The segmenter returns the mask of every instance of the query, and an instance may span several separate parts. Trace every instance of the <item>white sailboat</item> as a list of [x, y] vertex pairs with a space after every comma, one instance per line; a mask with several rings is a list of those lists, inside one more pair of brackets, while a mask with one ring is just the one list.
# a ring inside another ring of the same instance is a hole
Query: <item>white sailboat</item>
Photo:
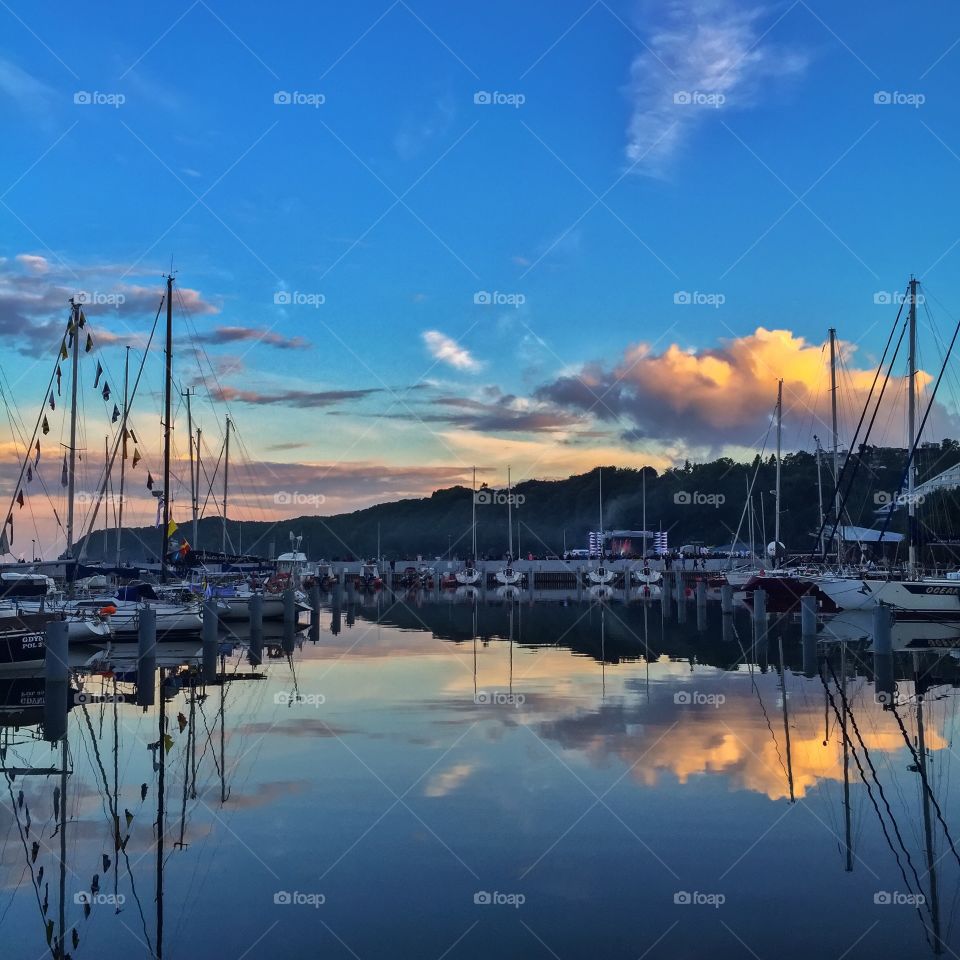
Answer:
[[593, 586], [611, 586], [617, 575], [615, 570], [605, 564], [604, 557], [603, 510], [602, 483], [602, 468], [599, 468], [599, 515], [600, 519], [599, 542], [599, 561], [597, 567], [588, 572], [588, 579]]
[[497, 571], [495, 578], [499, 585], [517, 587], [521, 585], [523, 577], [523, 573], [513, 568], [512, 505], [512, 488], [510, 468], [508, 465], [508, 495], [507, 499], [508, 513], [508, 549], [506, 566]]
[[477, 551], [476, 524], [476, 470], [474, 466], [473, 471], [472, 496], [472, 536], [471, 555], [464, 569], [456, 572], [455, 577], [458, 584], [462, 586], [471, 586], [477, 584], [481, 577], [481, 571], [475, 566]]

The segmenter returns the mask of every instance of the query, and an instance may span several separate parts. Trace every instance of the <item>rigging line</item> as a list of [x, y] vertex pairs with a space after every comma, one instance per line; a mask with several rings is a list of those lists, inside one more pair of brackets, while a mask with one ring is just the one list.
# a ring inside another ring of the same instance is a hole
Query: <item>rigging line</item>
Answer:
[[[945, 357], [922, 418], [916, 433], [913, 445], [908, 456], [907, 461], [897, 492], [898, 498], [903, 488], [903, 484], [906, 480], [918, 448], [926, 424], [936, 398], [937, 393], [945, 373], [951, 355], [960, 331], [960, 320], [956, 325]], [[890, 522], [891, 513], [887, 514], [878, 542], [882, 541]]]
[[[48, 396], [52, 388], [61, 356], [59, 349], [46, 389], [31, 438], [30, 449], [32, 449], [43, 418]], [[26, 457], [22, 464], [17, 482], [13, 489], [9, 506], [5, 517], [12, 515], [13, 505], [16, 499], [16, 493], [20, 489], [30, 457]], [[69, 324], [64, 329], [64, 341], [66, 336], [66, 332], [69, 328]], [[71, 324], [73, 319], [73, 314], [71, 310]]]
[[[863, 446], [865, 446], [872, 432], [878, 414], [881, 408], [883, 397], [886, 391], [894, 365], [905, 335], [907, 327], [906, 322], [903, 327], [878, 396], [874, 410], [864, 436]], [[851, 496], [862, 458], [858, 457], [852, 470], [846, 492], [841, 497], [839, 515], [843, 514], [847, 499]], [[834, 521], [834, 525], [831, 531], [830, 540], [835, 536], [840, 520], [839, 516]], [[842, 479], [848, 465], [853, 458], [848, 456], [840, 475]], [[868, 396], [868, 400], [861, 415], [861, 423], [870, 401]], [[891, 333], [891, 338], [895, 329]], [[859, 435], [859, 425], [857, 432]]]
[[[850, 720], [877, 784], [878, 790], [886, 808], [899, 844], [914, 877], [919, 891], [924, 890], [918, 874], [887, 800], [853, 715], [844, 699], [842, 688], [832, 664], [826, 656], [820, 661], [828, 666], [841, 700], [845, 702], [846, 715]], [[876, 813], [887, 843], [894, 856], [903, 880], [909, 891], [913, 892], [899, 855], [891, 839], [883, 816], [873, 794], [870, 778], [866, 774], [857, 752], [855, 745], [851, 743], [848, 735], [844, 731], [844, 736], [851, 749], [851, 753], [867, 791], [871, 803]], [[835, 714], [838, 724], [842, 729], [842, 717], [831, 690], [821, 669], [820, 678]], [[926, 930], [926, 925], [918, 904], [916, 910]]]
[[[119, 844], [119, 819], [118, 808], [114, 806], [114, 799], [108, 783], [107, 776], [100, 753], [97, 741], [86, 704], [82, 704], [82, 710], [90, 735], [96, 761], [104, 784], [104, 788], [113, 822], [113, 828], [115, 847], [115, 857], [117, 848], [123, 855], [126, 863], [131, 886], [131, 891], [137, 904], [146, 941], [151, 953], [155, 953], [149, 936], [141, 902], [136, 889], [134, 875], [126, 849], [126, 843]], [[116, 862], [113, 869], [118, 870]]]
[[[105, 490], [106, 480], [112, 470], [116, 456], [121, 444], [124, 431], [127, 427], [128, 419], [127, 410], [125, 410], [123, 416], [111, 454], [109, 464], [105, 464], [103, 470], [103, 485], [98, 484], [99, 491], [88, 527], [83, 538], [83, 544], [78, 559], [82, 560], [85, 555], [90, 533], [96, 521]], [[161, 298], [142, 361], [130, 393], [127, 409], [131, 406], [136, 395], [149, 351], [156, 329], [165, 298]], [[165, 497], [168, 491], [164, 491]]]
[[945, 821], [939, 804], [929, 784], [925, 769], [925, 764], [921, 762], [900, 716], [896, 709], [896, 705], [892, 704], [891, 710], [897, 722], [905, 742], [912, 755], [915, 764], [917, 765], [923, 787], [933, 806], [938, 820], [943, 828], [945, 836], [951, 851], [960, 865], [960, 855], [957, 850], [948, 827]]
[[[867, 410], [870, 404], [891, 343], [902, 314], [905, 301], [901, 301], [900, 306], [876, 371], [854, 434], [848, 446], [850, 453], [856, 448], [859, 436]], [[853, 458], [848, 455], [841, 469], [840, 477], [836, 479], [834, 498], [839, 491], [839, 487]], [[823, 543], [822, 560], [826, 555], [826, 540], [820, 541], [826, 526], [826, 519], [818, 532], [818, 543]], [[839, 522], [839, 516], [836, 520], [830, 539], [831, 542]], [[905, 326], [898, 342], [897, 351], [904, 335]], [[841, 498], [839, 514], [843, 513], [843, 498]], [[863, 439], [865, 444], [869, 436], [870, 428]], [[889, 370], [884, 381], [884, 389], [890, 374]], [[895, 353], [890, 366], [891, 371], [897, 353]], [[877, 402], [877, 407], [882, 399], [883, 389]], [[813, 552], [807, 556], [812, 559]], [[854, 477], [857, 470], [854, 466]], [[853, 479], [850, 483], [852, 489]]]

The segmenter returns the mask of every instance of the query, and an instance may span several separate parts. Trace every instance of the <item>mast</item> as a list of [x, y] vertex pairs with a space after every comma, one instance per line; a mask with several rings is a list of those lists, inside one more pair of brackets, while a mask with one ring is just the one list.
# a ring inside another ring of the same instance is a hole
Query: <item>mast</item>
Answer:
[[837, 563], [841, 562], [843, 535], [840, 516], [841, 508], [839, 485], [839, 452], [837, 406], [836, 359], [836, 328], [829, 328], [831, 398], [832, 433], [833, 467], [835, 494], [834, 510], [837, 526]]
[[191, 531], [192, 545], [196, 550], [197, 537], [199, 469], [195, 469], [191, 404], [192, 389], [188, 388], [185, 392], [188, 426], [189, 459], [191, 492], [191, 511], [192, 527]]
[[922, 781], [921, 791], [923, 798], [923, 812], [925, 847], [930, 894], [930, 911], [933, 928], [933, 952], [938, 955], [942, 953], [942, 943], [940, 925], [939, 899], [936, 869], [937, 861], [934, 854], [932, 825], [930, 811], [930, 791], [927, 774], [927, 760], [923, 712], [924, 696], [920, 689], [920, 665], [918, 653], [913, 653], [914, 671], [914, 682], [917, 704], [917, 755], [919, 759], [919, 771]]
[[162, 497], [163, 501], [160, 570], [160, 582], [166, 582], [167, 574], [167, 555], [169, 544], [170, 502], [170, 480], [171, 412], [172, 371], [172, 301], [173, 275], [169, 274], [167, 278], [166, 307], [165, 385], [164, 390], [164, 428], [163, 451], [163, 482]]
[[647, 549], [647, 526], [646, 503], [646, 496], [645, 467], [641, 470], [642, 480], [642, 516], [643, 538], [643, 558], [646, 559]]
[[778, 558], [780, 541], [780, 521], [781, 511], [780, 507], [781, 493], [781, 452], [782, 430], [782, 393], [783, 381], [781, 378], [778, 382], [776, 431], [776, 464], [775, 487], [775, 516], [774, 539], [774, 565], [779, 566]]
[[477, 545], [476, 540], [476, 468], [474, 465], [473, 470], [472, 488], [473, 492], [472, 505], [472, 542], [471, 565], [476, 562]]
[[916, 440], [916, 385], [915, 381], [916, 371], [916, 318], [917, 280], [911, 276], [909, 283], [909, 345], [908, 368], [908, 456], [909, 460], [908, 475], [908, 570], [912, 576], [916, 571], [916, 507], [914, 494], [916, 475], [914, 451]]
[[[198, 521], [199, 515], [199, 482], [201, 471], [201, 438], [202, 432], [199, 426], [196, 430], [196, 467], [197, 489], [197, 500], [194, 515]], [[198, 529], [195, 523], [194, 530], [194, 546], [197, 547]]]
[[845, 840], [845, 872], [852, 872], [853, 868], [852, 837], [852, 826], [850, 796], [849, 758], [848, 713], [847, 688], [847, 652], [846, 639], [841, 642], [841, 683], [843, 754]]
[[603, 517], [602, 479], [602, 467], [598, 467], [599, 479], [599, 518], [600, 522], [599, 539], [599, 547], [598, 552], [600, 565], [602, 566], [604, 555]]
[[825, 552], [823, 536], [824, 532], [824, 521], [821, 460], [821, 447], [819, 439], [815, 434], [814, 438], [816, 446], [817, 485], [818, 491], [819, 535], [819, 550], [821, 557], [825, 558]]
[[511, 476], [510, 467], [508, 464], [508, 555], [508, 565], [513, 561], [513, 542], [512, 519], [512, 507]]
[[72, 337], [72, 355], [71, 366], [72, 374], [70, 420], [70, 442], [69, 449], [67, 525], [66, 532], [66, 557], [72, 557], [74, 542], [74, 522], [77, 436], [77, 399], [78, 385], [79, 339], [80, 333], [79, 320], [81, 313], [80, 306], [72, 297], [70, 301], [72, 311], [70, 328]]
[[120, 481], [119, 490], [119, 502], [117, 524], [116, 557], [116, 566], [120, 565], [122, 528], [124, 499], [125, 468], [127, 449], [127, 428], [129, 399], [128, 395], [129, 373], [129, 361], [130, 347], [127, 345], [125, 356], [124, 381], [123, 415], [122, 424]]
[[229, 463], [229, 451], [231, 422], [228, 415], [226, 421], [225, 449], [224, 470], [223, 507], [222, 553], [226, 554], [227, 540], [227, 517], [228, 495]]

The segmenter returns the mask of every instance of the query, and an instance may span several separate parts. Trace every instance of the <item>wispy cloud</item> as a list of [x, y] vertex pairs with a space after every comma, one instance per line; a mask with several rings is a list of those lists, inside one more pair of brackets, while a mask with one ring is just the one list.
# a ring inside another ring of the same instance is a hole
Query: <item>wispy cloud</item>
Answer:
[[633, 106], [628, 128], [627, 158], [638, 172], [656, 176], [663, 175], [670, 160], [700, 125], [724, 111], [749, 107], [757, 104], [764, 81], [802, 73], [808, 62], [805, 54], [769, 43], [762, 24], [766, 11], [760, 7], [741, 8], [725, 0], [677, 0], [669, 5], [669, 18], [651, 37], [647, 46], [632, 62], [629, 90]]
[[437, 360], [460, 370], [475, 372], [481, 369], [481, 364], [469, 351], [454, 340], [439, 331], [430, 330], [424, 332], [422, 336], [429, 352]]
[[260, 343], [280, 349], [304, 349], [310, 347], [309, 341], [297, 336], [288, 338], [272, 330], [261, 327], [231, 326], [217, 326], [214, 330], [199, 334], [195, 339], [201, 342], [212, 344], [219, 344], [235, 342], [248, 342]]
[[0, 100], [7, 100], [15, 104], [24, 113], [34, 117], [47, 118], [57, 99], [57, 93], [50, 87], [9, 60], [0, 56]]

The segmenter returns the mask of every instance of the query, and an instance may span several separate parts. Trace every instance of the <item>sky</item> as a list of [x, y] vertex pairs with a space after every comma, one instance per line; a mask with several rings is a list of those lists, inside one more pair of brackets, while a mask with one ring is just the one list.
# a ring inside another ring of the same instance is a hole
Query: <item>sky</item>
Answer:
[[[471, 480], [474, 465], [483, 481], [567, 476], [601, 464], [658, 467], [725, 454], [748, 456], [767, 444], [777, 378], [784, 378], [784, 438], [787, 449], [829, 442], [829, 385], [824, 340], [831, 325], [840, 337], [841, 445], [849, 437], [911, 273], [922, 281], [921, 386], [935, 376], [958, 312], [960, 138], [954, 121], [960, 56], [960, 12], [943, 2], [912, 9], [906, 31], [903, 4], [741, 3], [726, 0], [499, 2], [472, 8], [425, 0], [340, 5], [192, 2], [61, 9], [50, 19], [33, 3], [0, 4], [0, 116], [6, 135], [0, 161], [0, 361], [4, 406], [0, 477], [8, 500], [19, 492], [17, 458], [33, 433], [67, 321], [69, 296], [82, 296], [95, 348], [81, 360], [82, 423], [77, 487], [94, 494], [129, 344], [133, 380], [160, 303], [165, 273], [175, 270], [174, 364], [178, 390], [195, 389], [191, 413], [202, 430], [203, 497], [214, 514], [220, 476], [208, 498], [228, 413], [233, 420], [231, 516], [250, 519], [347, 510]], [[63, 393], [43, 438], [42, 481], [28, 487], [21, 522], [55, 552], [65, 507], [60, 482], [70, 365], [62, 363]], [[144, 523], [153, 516], [144, 472], [160, 473], [161, 347], [153, 341], [132, 410], [142, 461], [131, 474], [128, 519]], [[183, 400], [176, 404], [174, 516], [188, 511], [187, 431]], [[903, 381], [892, 388], [877, 440], [903, 441]], [[952, 373], [939, 396], [931, 436], [955, 435]], [[103, 365], [112, 400], [92, 389], [97, 362]]]

